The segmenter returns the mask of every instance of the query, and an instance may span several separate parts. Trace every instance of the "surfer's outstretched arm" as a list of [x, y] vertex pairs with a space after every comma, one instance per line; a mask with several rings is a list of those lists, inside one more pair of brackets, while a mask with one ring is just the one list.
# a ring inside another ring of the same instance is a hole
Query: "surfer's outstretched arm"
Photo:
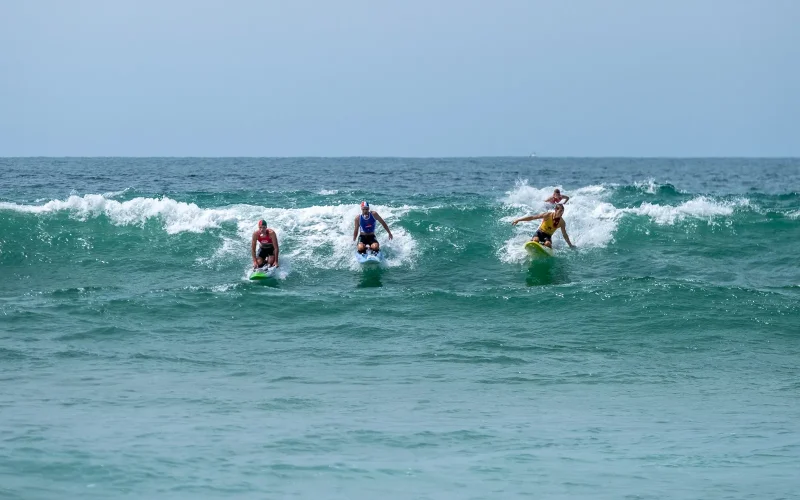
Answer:
[[516, 219], [512, 221], [512, 225], [515, 225], [520, 222], [530, 221], [543, 218], [548, 214], [546, 213], [540, 213], [538, 214], [532, 215]]
[[353, 241], [356, 241], [359, 231], [359, 216], [356, 216], [354, 220], [355, 220], [355, 224], [353, 237]]

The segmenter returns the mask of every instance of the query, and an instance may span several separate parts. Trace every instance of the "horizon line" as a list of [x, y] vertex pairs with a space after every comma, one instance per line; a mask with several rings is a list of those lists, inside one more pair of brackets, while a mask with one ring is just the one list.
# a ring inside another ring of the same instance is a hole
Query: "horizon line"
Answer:
[[395, 156], [373, 155], [349, 155], [335, 156], [313, 155], [278, 156], [255, 156], [249, 155], [237, 156], [157, 155], [125, 155], [121, 156], [103, 155], [21, 155], [19, 156], [0, 156], [3, 159], [28, 159], [39, 158], [62, 159], [90, 159], [113, 158], [141, 159], [156, 158], [189, 159], [236, 159], [240, 158], [257, 159], [480, 159], [503, 158], [550, 159], [800, 159], [800, 156], [673, 156], [621, 156], [613, 155], [591, 156], [568, 156], [490, 155], [454, 156]]

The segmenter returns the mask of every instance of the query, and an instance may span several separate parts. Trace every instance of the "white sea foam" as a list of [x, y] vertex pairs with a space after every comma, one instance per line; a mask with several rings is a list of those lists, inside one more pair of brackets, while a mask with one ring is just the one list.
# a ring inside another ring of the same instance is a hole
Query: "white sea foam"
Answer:
[[210, 257], [201, 257], [196, 259], [196, 262], [201, 265], [205, 265], [211, 267], [221, 263], [226, 260], [229, 260], [231, 256], [245, 253], [242, 247], [242, 241], [238, 238], [233, 238], [226, 236], [222, 236], [222, 242], [221, 244]]
[[[613, 235], [618, 223], [616, 209], [604, 200], [609, 192], [604, 186], [592, 185], [570, 191], [560, 190], [571, 199], [565, 205], [564, 217], [567, 232], [573, 244], [580, 248], [604, 247], [613, 239]], [[554, 206], [543, 201], [552, 195], [554, 189], [560, 186], [550, 186], [539, 188], [528, 185], [527, 181], [518, 181], [513, 189], [509, 191], [503, 201], [504, 205], [516, 209], [513, 215], [503, 218], [501, 222], [510, 224], [514, 219], [533, 214], [545, 212]], [[535, 232], [540, 220], [520, 223], [516, 226], [514, 236], [505, 242], [504, 246], [497, 254], [503, 262], [519, 262], [527, 258], [523, 246]], [[553, 247], [556, 249], [568, 247], [559, 230], [553, 238]]]
[[[202, 208], [193, 203], [180, 202], [167, 197], [157, 198], [140, 197], [121, 202], [99, 194], [90, 194], [82, 196], [73, 195], [65, 200], [52, 200], [40, 205], [23, 205], [4, 202], [0, 203], [0, 209], [39, 214], [66, 211], [79, 220], [102, 216], [108, 217], [111, 222], [118, 225], [142, 225], [149, 220], [160, 220], [166, 233], [194, 232], [198, 233], [227, 224], [236, 224], [236, 235], [222, 235], [221, 245], [208, 257], [197, 262], [212, 265], [217, 261], [238, 256], [249, 261], [251, 236], [259, 219], [266, 219], [270, 227], [276, 231], [281, 249], [281, 266], [283, 274], [287, 274], [292, 263], [324, 268], [358, 268], [354, 255], [355, 245], [352, 239], [356, 216], [360, 213], [357, 205], [335, 205], [285, 209], [281, 208], [268, 208], [252, 205], [234, 205], [218, 208]], [[390, 267], [413, 265], [417, 245], [408, 232], [396, 224], [407, 212], [415, 208], [410, 206], [397, 207], [373, 205], [392, 230], [395, 239], [390, 241], [382, 228], [378, 228], [377, 237], [381, 244], [385, 259], [384, 265]]]
[[[358, 207], [350, 205], [335, 205], [288, 209], [269, 208], [261, 211], [271, 227], [276, 230], [282, 250], [280, 259], [282, 268], [284, 256], [290, 257], [293, 263], [328, 269], [339, 268], [357, 269], [358, 265], [355, 261], [353, 235]], [[396, 207], [373, 205], [372, 208], [377, 211], [389, 226], [395, 238], [391, 241], [381, 227], [376, 233], [385, 257], [385, 266], [392, 267], [413, 264], [417, 244], [410, 235], [395, 223], [412, 208], [408, 206]], [[239, 232], [242, 238], [249, 242], [251, 235], [259, 216], [239, 221]]]
[[103, 193], [102, 196], [106, 198], [115, 198], [123, 195], [128, 192], [132, 190], [131, 188], [126, 188], [126, 189], [119, 191], [114, 191]]
[[736, 207], [749, 205], [749, 200], [743, 199], [732, 201], [717, 201], [704, 196], [700, 196], [676, 206], [652, 204], [645, 202], [640, 207], [620, 209], [624, 212], [647, 216], [652, 219], [655, 223], [663, 225], [670, 225], [688, 218], [704, 219], [710, 222], [716, 217], [732, 215]]
[[12, 203], [0, 203], [0, 208], [33, 213], [46, 213], [68, 211], [76, 218], [83, 219], [105, 215], [116, 225], [140, 225], [152, 218], [160, 218], [164, 223], [164, 229], [170, 234], [185, 232], [201, 232], [212, 227], [219, 227], [220, 223], [236, 221], [239, 215], [230, 209], [203, 209], [192, 203], [179, 202], [167, 197], [157, 198], [138, 197], [124, 202], [111, 199], [99, 194], [89, 194], [82, 196], [72, 195], [65, 200], [52, 200], [40, 205], [20, 205]]
[[[215, 208], [202, 208], [193, 203], [179, 202], [168, 197], [154, 198], [139, 197], [125, 201], [116, 201], [99, 194], [73, 195], [64, 200], [50, 200], [39, 206], [0, 202], [0, 209], [39, 214], [64, 211], [81, 220], [103, 215], [116, 225], [142, 225], [151, 220], [158, 220], [168, 234], [187, 232], [201, 233], [210, 229], [234, 225], [237, 233], [222, 232], [220, 245], [208, 256], [197, 261], [210, 265], [231, 259], [250, 260], [250, 237], [259, 219], [265, 219], [277, 232], [281, 249], [281, 265], [287, 275], [293, 265], [331, 269], [344, 268], [357, 269], [352, 238], [358, 207], [354, 205], [329, 205], [284, 209], [241, 204]], [[605, 199], [613, 192], [602, 185], [592, 185], [564, 192], [571, 198], [565, 206], [564, 217], [571, 240], [580, 249], [606, 246], [611, 243], [621, 218], [627, 214], [649, 217], [655, 224], [670, 225], [688, 218], [705, 219], [711, 224], [716, 218], [730, 216], [738, 206], [749, 206], [749, 200], [720, 201], [701, 196], [675, 206], [644, 203], [637, 207], [617, 208]], [[417, 256], [417, 243], [397, 222], [408, 212], [419, 207], [374, 205], [376, 209], [388, 223], [395, 237], [391, 242], [382, 228], [378, 228], [378, 238], [383, 246], [386, 267], [413, 266]], [[502, 201], [510, 213], [500, 221], [508, 225], [514, 218], [547, 211], [553, 206], [543, 201], [551, 195], [555, 186], [538, 188], [520, 180]], [[522, 246], [536, 230], [538, 221], [517, 224], [513, 235], [497, 253], [502, 261], [522, 261], [526, 256]], [[559, 230], [554, 237], [554, 249], [566, 248]], [[800, 214], [794, 211], [787, 216], [797, 218]]]
[[211, 287], [211, 290], [216, 293], [224, 293], [230, 290], [235, 289], [237, 285], [235, 284], [224, 284], [222, 285], [218, 285]]
[[[612, 192], [602, 185], [591, 185], [573, 190], [561, 191], [571, 198], [565, 205], [564, 218], [568, 235], [573, 243], [580, 248], [604, 247], [614, 241], [614, 235], [622, 217], [627, 214], [646, 216], [658, 225], [671, 225], [689, 218], [703, 220], [712, 223], [718, 218], [732, 215], [736, 208], [751, 205], [746, 197], [730, 201], [722, 201], [700, 196], [676, 206], [654, 204], [646, 202], [637, 207], [617, 208], [605, 199]], [[553, 206], [544, 202], [558, 185], [539, 188], [528, 185], [527, 181], [518, 181], [515, 186], [502, 201], [506, 206], [514, 209], [514, 215], [503, 218], [503, 222], [509, 223], [516, 218], [550, 210]], [[535, 231], [539, 224], [539, 220], [518, 224], [513, 237], [506, 241], [504, 247], [497, 253], [501, 260], [508, 262], [523, 261], [526, 255], [522, 247]], [[553, 248], [567, 248], [559, 230], [553, 240]], [[657, 187], [654, 182], [648, 180], [648, 189]]]
[[660, 186], [651, 178], [645, 181], [638, 181], [634, 182], [634, 186], [640, 190], [648, 194], [655, 194]]

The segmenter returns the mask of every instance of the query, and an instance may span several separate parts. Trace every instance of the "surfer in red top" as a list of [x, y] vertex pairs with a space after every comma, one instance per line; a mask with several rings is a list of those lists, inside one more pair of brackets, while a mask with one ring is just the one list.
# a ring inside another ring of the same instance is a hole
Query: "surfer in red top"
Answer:
[[559, 189], [555, 189], [552, 196], [545, 200], [546, 203], [561, 204], [566, 203], [569, 199], [569, 197], [561, 194]]
[[[278, 267], [279, 246], [277, 236], [273, 229], [268, 228], [265, 220], [260, 220], [258, 224], [258, 230], [253, 232], [251, 242], [251, 251], [254, 268], [258, 268], [263, 267], [266, 263], [270, 266]], [[258, 243], [258, 253], [256, 253], [256, 247]]]

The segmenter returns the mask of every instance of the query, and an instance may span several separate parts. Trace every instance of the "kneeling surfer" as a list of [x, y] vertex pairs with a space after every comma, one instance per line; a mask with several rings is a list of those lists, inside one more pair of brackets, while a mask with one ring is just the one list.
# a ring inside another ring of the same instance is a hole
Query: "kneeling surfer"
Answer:
[[[279, 266], [278, 260], [279, 252], [279, 248], [277, 236], [273, 229], [268, 228], [265, 220], [258, 221], [258, 229], [252, 233], [251, 248], [251, 252], [253, 260], [254, 268], [260, 268], [266, 265], [275, 267]], [[258, 251], [255, 249], [258, 243]]]
[[381, 223], [388, 234], [389, 239], [392, 240], [393, 236], [388, 226], [376, 211], [371, 211], [368, 203], [364, 200], [361, 204], [361, 214], [355, 218], [355, 224], [353, 242], [360, 235], [358, 245], [358, 253], [366, 253], [368, 247], [374, 252], [380, 251], [380, 246], [375, 237], [375, 231], [376, 221]]
[[556, 230], [560, 228], [563, 236], [568, 245], [573, 248], [576, 246], [571, 243], [566, 231], [566, 224], [562, 216], [564, 211], [564, 206], [561, 204], [556, 204], [553, 212], [547, 212], [520, 218], [512, 221], [512, 225], [525, 221], [530, 221], [542, 218], [542, 222], [536, 232], [531, 241], [537, 242], [552, 249], [552, 236]]

